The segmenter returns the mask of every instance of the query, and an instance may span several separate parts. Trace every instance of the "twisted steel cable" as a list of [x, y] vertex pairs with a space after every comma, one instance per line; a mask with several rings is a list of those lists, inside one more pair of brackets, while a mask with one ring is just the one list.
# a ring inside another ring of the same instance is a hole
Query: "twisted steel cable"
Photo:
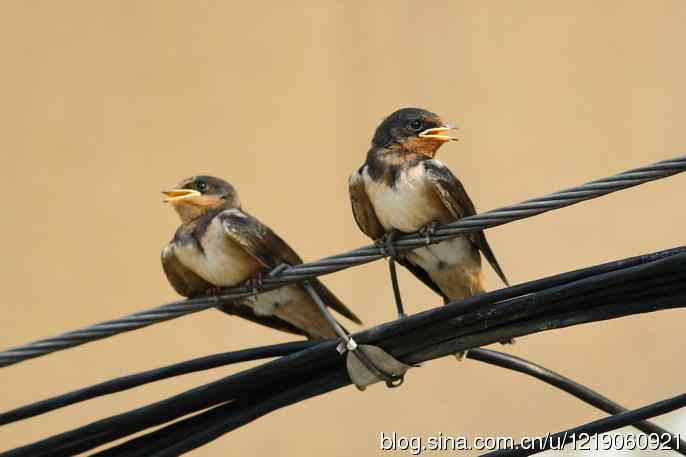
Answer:
[[[383, 248], [376, 245], [369, 245], [346, 253], [327, 257], [317, 261], [281, 268], [263, 280], [262, 285], [256, 288], [243, 286], [227, 289], [217, 296], [197, 298], [173, 302], [117, 319], [103, 322], [95, 325], [0, 352], [0, 367], [11, 365], [25, 360], [161, 322], [231, 302], [237, 299], [310, 278], [331, 273], [385, 257]], [[501, 225], [530, 217], [645, 183], [664, 178], [686, 171], [686, 154], [678, 157], [628, 171], [544, 196], [461, 219], [436, 227], [435, 234], [428, 240], [424, 234], [414, 233], [398, 237], [394, 243], [399, 253], [405, 251], [459, 236], [463, 234]]]

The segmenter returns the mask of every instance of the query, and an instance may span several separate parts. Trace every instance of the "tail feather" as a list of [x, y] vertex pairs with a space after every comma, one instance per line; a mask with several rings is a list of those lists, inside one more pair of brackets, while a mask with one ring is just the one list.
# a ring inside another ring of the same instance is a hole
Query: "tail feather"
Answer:
[[505, 274], [499, 264], [487, 240], [483, 231], [477, 235], [479, 243], [479, 247], [484, 256], [487, 260], [493, 269], [497, 274], [506, 286], [510, 285], [508, 280]]
[[322, 283], [316, 278], [309, 281], [327, 306], [348, 319], [357, 324], [361, 325], [363, 321], [356, 315], [344, 304]]

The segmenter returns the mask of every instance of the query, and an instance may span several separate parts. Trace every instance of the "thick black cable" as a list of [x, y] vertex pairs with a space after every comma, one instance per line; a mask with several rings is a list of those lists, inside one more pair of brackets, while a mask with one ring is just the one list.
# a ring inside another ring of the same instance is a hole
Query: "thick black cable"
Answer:
[[[171, 365], [118, 378], [34, 403], [0, 414], [0, 424], [6, 424], [30, 417], [100, 396], [111, 394], [138, 386], [179, 375], [206, 370], [235, 363], [257, 360], [264, 358], [285, 355], [316, 345], [317, 341], [301, 341], [248, 349], [202, 357]], [[475, 349], [468, 352], [468, 358], [525, 373], [557, 387], [594, 406], [608, 413], [614, 414], [627, 410], [597, 393], [575, 382], [541, 366], [511, 355], [485, 349]], [[650, 423], [635, 424], [637, 428], [647, 433], [670, 433]], [[686, 451], [686, 442], [682, 441], [680, 446], [673, 444], [674, 448], [680, 447]], [[176, 435], [176, 426], [171, 426], [171, 434]], [[674, 440], [679, 439], [673, 435]]]
[[237, 402], [230, 402], [221, 404], [210, 409], [178, 421], [154, 431], [108, 449], [95, 453], [90, 457], [148, 457], [156, 452], [162, 451], [184, 439], [209, 427], [214, 425], [216, 421], [223, 421], [228, 412], [241, 405]]
[[[651, 181], [668, 177], [686, 170], [686, 156], [681, 156], [644, 167], [628, 171], [579, 186], [520, 203], [493, 210], [436, 227], [429, 243], [435, 243], [467, 233], [530, 217]], [[254, 289], [243, 286], [229, 289], [217, 296], [178, 301], [54, 337], [41, 340], [0, 352], [0, 367], [18, 363], [25, 360], [161, 322], [220, 305], [230, 303], [239, 298], [254, 294]], [[264, 279], [258, 290], [262, 291], [274, 289], [283, 285], [326, 274], [379, 259], [384, 255], [378, 245], [370, 245], [349, 252], [325, 258], [318, 261], [288, 267]], [[415, 233], [399, 237], [394, 242], [395, 249], [400, 252], [426, 245], [426, 235]]]
[[[79, 453], [147, 428], [163, 424], [170, 421], [239, 397], [278, 387], [283, 381], [278, 374], [292, 370], [302, 376], [302, 372], [314, 374], [318, 368], [342, 362], [336, 350], [337, 340], [328, 340], [320, 343], [311, 348], [277, 359], [272, 362], [252, 368], [142, 407], [97, 421], [82, 427], [18, 448], [0, 454], [4, 457], [15, 456], [28, 456], [32, 457], [45, 456], [71, 455]], [[325, 365], [315, 363], [324, 359]]]
[[[587, 387], [553, 371], [524, 359], [497, 351], [481, 348], [468, 350], [467, 358], [519, 372], [531, 376], [568, 393], [590, 405], [613, 415], [628, 411], [627, 409]], [[670, 442], [665, 444], [671, 449], [686, 456], [686, 441], [680, 438], [680, 435], [674, 434], [648, 421], [644, 420], [630, 424], [647, 435], [671, 436]]]
[[287, 355], [311, 347], [318, 343], [315, 341], [298, 341], [217, 354], [194, 359], [117, 378], [13, 409], [0, 414], [0, 426], [35, 416], [83, 401], [129, 389], [153, 382], [181, 375], [237, 363]]
[[[345, 377], [345, 373], [340, 367], [337, 371], [322, 375], [319, 379], [311, 380], [312, 386], [317, 386], [319, 390], [307, 389], [304, 394], [292, 391], [281, 393], [278, 398], [265, 397], [259, 404], [235, 410], [223, 417], [213, 426], [196, 433], [191, 432], [191, 436], [183, 439], [180, 443], [169, 447], [169, 453], [160, 453], [158, 457], [176, 454], [172, 453], [181, 450], [185, 452], [205, 444], [242, 425], [275, 410], [318, 395], [329, 392], [349, 383], [347, 382], [332, 383], [330, 377], [335, 379], [336, 375]], [[575, 430], [577, 434], [582, 433], [594, 433], [592, 428], [587, 429], [583, 426]], [[672, 441], [674, 448], [682, 452], [681, 441]], [[630, 425], [632, 421], [618, 425], [612, 429]], [[556, 325], [545, 325], [543, 329], [557, 328]], [[685, 303], [686, 295], [680, 298], [681, 304]], [[638, 422], [653, 416], [639, 417]], [[645, 307], [654, 310], [652, 304]], [[288, 401], [283, 402], [282, 397], [286, 397]], [[679, 405], [669, 407], [675, 410]], [[495, 342], [492, 337], [490, 342]], [[605, 317], [602, 313], [599, 317]], [[412, 360], [418, 360], [417, 356]], [[246, 415], [248, 420], [244, 419]]]
[[[588, 322], [686, 305], [686, 252], [679, 248], [563, 274], [509, 288], [526, 294], [509, 300], [507, 289], [484, 294], [462, 302], [429, 310], [402, 320], [382, 325], [354, 335], [357, 341], [378, 345], [406, 363], [417, 363], [513, 337]], [[326, 341], [313, 347], [144, 407], [99, 421], [8, 452], [4, 456], [40, 456], [74, 454], [142, 430], [230, 400], [262, 395], [266, 398], [295, 379], [308, 379], [343, 369], [343, 359], [335, 352], [336, 341]], [[670, 278], [665, 284], [649, 288], [641, 295], [632, 290], [635, 284], [659, 277]], [[626, 295], [615, 291], [609, 298], [605, 292], [607, 284], [617, 284], [628, 280]], [[576, 301], [567, 301], [561, 309], [558, 299], [572, 296], [574, 291], [581, 292]], [[427, 346], [427, 334], [435, 340]], [[514, 321], [502, 320], [512, 314]], [[474, 327], [480, 321], [481, 328]]]
[[347, 374], [344, 370], [340, 369], [323, 377], [304, 382], [270, 397], [266, 401], [262, 400], [251, 403], [247, 407], [228, 415], [206, 428], [185, 438], [176, 444], [154, 454], [150, 457], [174, 457], [203, 445], [221, 436], [226, 433], [250, 422], [276, 409], [291, 405], [297, 402], [320, 395], [348, 384]]
[[[233, 421], [229, 426], [225, 426], [233, 415], [254, 416], [254, 405], [245, 406], [238, 403], [234, 404], [231, 412], [225, 405], [223, 414], [219, 417], [217, 408], [209, 412], [200, 414], [116, 446], [94, 455], [101, 457], [132, 457], [147, 456], [164, 449], [174, 446], [205, 429], [217, 424], [223, 424], [222, 431], [227, 432], [242, 425], [244, 421]], [[509, 354], [481, 348], [469, 350], [467, 358], [526, 374], [567, 392], [581, 400], [604, 411], [615, 414], [627, 410], [598, 393], [584, 386], [541, 366]], [[652, 433], [662, 436], [672, 436], [672, 441], [666, 445], [682, 454], [686, 454], [686, 443], [675, 435], [647, 421], [642, 421], [632, 425], [648, 434]], [[211, 432], [196, 438], [192, 442], [196, 447], [206, 443], [206, 439], [217, 434]], [[277, 402], [261, 398], [270, 411], [282, 406]], [[202, 426], [196, 425], [202, 422]]]
[[[570, 274], [564, 274], [484, 294], [417, 314], [402, 320], [374, 327], [354, 336], [359, 343], [391, 341], [384, 345], [391, 350], [411, 344], [422, 344], [429, 353], [441, 356], [450, 354], [449, 352], [438, 355], [441, 350], [451, 350], [446, 346], [440, 346], [446, 335], [468, 341], [470, 333], [480, 333], [480, 341], [489, 339], [483, 335], [483, 328], [492, 327], [489, 331], [501, 333], [502, 337], [494, 341], [501, 341], [518, 336], [506, 333], [527, 332], [526, 324], [519, 329], [515, 322], [527, 316], [546, 315], [542, 318], [552, 318], [554, 311], [563, 312], [568, 309], [584, 318], [583, 309], [594, 305], [588, 298], [588, 290], [593, 290], [594, 296], [602, 296], [609, 284], [628, 280], [626, 287], [632, 290], [642, 281], [656, 277], [660, 278], [667, 274], [686, 275], [683, 265], [686, 257], [682, 248], [640, 257], [617, 262], [615, 270], [608, 264]], [[466, 344], [472, 344], [453, 352], [485, 345], [474, 340]], [[575, 301], [560, 303], [562, 296]], [[498, 329], [494, 324], [505, 326], [504, 330]], [[624, 300], [634, 298], [634, 292]], [[682, 284], [677, 278], [676, 283], [679, 288]], [[573, 298], [574, 293], [585, 295]], [[514, 290], [520, 292], [515, 295]]]
[[[219, 436], [220, 436], [219, 430], [221, 430], [225, 433], [235, 428], [234, 426], [227, 425], [227, 421], [228, 417], [224, 417], [222, 420], [223, 423], [217, 424], [216, 428], [213, 428], [214, 432], [203, 431], [198, 434], [197, 441], [194, 442], [199, 446]], [[260, 415], [266, 414], [266, 412], [283, 407], [277, 402], [275, 402], [270, 399], [265, 399], [260, 406], [263, 412]], [[672, 445], [676, 449], [681, 450], [680, 446], [681, 442], [679, 441], [672, 441]], [[645, 309], [654, 311], [657, 306], [651, 305], [646, 305]], [[686, 299], [686, 295], [682, 295], [679, 299], [682, 305]], [[290, 398], [290, 404], [296, 401], [292, 398]], [[550, 329], [550, 326], [546, 326], [542, 329]], [[333, 386], [330, 390], [331, 390], [340, 386]], [[683, 289], [683, 284], [680, 284], [682, 291]], [[673, 439], [674, 435], [670, 434], [670, 435]], [[171, 449], [177, 449], [179, 448], [173, 447]], [[604, 316], [601, 312], [600, 317]], [[555, 324], [551, 327], [554, 328]], [[302, 397], [301, 400], [306, 398]], [[236, 414], [239, 412], [233, 412]], [[186, 448], [191, 449], [192, 447]]]
[[[666, 259], [669, 260], [669, 258]], [[305, 352], [307, 352], [306, 350]]]
[[581, 434], [594, 435], [604, 433], [624, 427], [649, 418], [665, 414], [681, 408], [686, 407], [686, 393], [677, 396], [628, 411], [594, 421], [539, 439], [532, 440], [524, 446], [518, 446], [514, 448], [499, 450], [483, 454], [485, 456], [497, 457], [508, 456], [526, 456], [538, 453], [552, 448], [559, 449], [559, 445], [570, 443]]

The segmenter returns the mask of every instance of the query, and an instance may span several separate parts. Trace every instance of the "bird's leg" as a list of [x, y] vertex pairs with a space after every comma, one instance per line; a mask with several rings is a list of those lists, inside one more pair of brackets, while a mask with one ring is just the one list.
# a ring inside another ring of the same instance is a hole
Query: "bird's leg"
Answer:
[[393, 242], [398, 233], [397, 231], [393, 231], [387, 234], [386, 234], [380, 239], [375, 241], [375, 244], [380, 247], [383, 255], [388, 256], [388, 263], [392, 287], [398, 315], [398, 319], [403, 318], [407, 316], [405, 312], [400, 291], [395, 262], [398, 254]]
[[394, 244], [395, 239], [399, 233], [398, 231], [394, 230], [390, 232], [385, 234], [380, 238], [374, 240], [374, 244], [378, 247], [381, 253], [385, 257], [397, 257], [398, 253]]
[[419, 233], [425, 236], [425, 240], [427, 245], [431, 243], [431, 237], [435, 234], [436, 228], [439, 225], [437, 221], [433, 221], [422, 227], [419, 231]]
[[[457, 360], [457, 361], [462, 362], [465, 358], [467, 354], [470, 351], [466, 350], [454, 354]], [[511, 345], [516, 344], [516, 340], [513, 338], [508, 338], [510, 339], [500, 341], [499, 343], [503, 345]]]
[[220, 297], [224, 291], [225, 290], [221, 287], [217, 286], [213, 286], [207, 289], [206, 288], [204, 295], [207, 297], [212, 298], [218, 305], [220, 301], [219, 299], [219, 295]]
[[[320, 311], [339, 337], [344, 341], [336, 349], [342, 354], [348, 350], [349, 354], [347, 362], [348, 373], [351, 379], [360, 390], [364, 390], [367, 386], [379, 381], [384, 381], [389, 388], [400, 386], [404, 380], [404, 373], [410, 367], [398, 361], [379, 347], [368, 345], [358, 345], [354, 339], [344, 330], [331, 314], [320, 296], [308, 281], [304, 281], [303, 285], [306, 291], [317, 305]], [[352, 356], [354, 360], [349, 357]]]
[[388, 262], [389, 269], [393, 291], [394, 297], [396, 304], [398, 319], [404, 318], [408, 315], [404, 312], [404, 307], [400, 291], [399, 284], [397, 276], [396, 267], [395, 257], [389, 257]]

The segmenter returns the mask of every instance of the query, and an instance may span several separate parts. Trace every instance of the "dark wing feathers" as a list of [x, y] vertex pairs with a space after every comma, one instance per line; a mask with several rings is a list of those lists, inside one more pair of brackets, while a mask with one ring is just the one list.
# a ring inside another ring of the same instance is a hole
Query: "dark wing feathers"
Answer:
[[423, 162], [426, 175], [444, 204], [456, 219], [469, 216], [476, 214], [476, 209], [461, 183], [447, 167], [431, 162]]
[[356, 222], [361, 231], [374, 240], [381, 238], [386, 232], [379, 221], [365, 188], [363, 177], [360, 169], [352, 174], [349, 179], [349, 191], [353, 214]]
[[[222, 219], [226, 234], [239, 244], [267, 269], [272, 269], [282, 264], [294, 265], [301, 264], [302, 260], [288, 244], [268, 227], [252, 216], [238, 209], [233, 209], [225, 211], [219, 215]], [[348, 308], [321, 282], [316, 277], [309, 281], [314, 288], [329, 307], [354, 322], [361, 324], [360, 319]]]
[[230, 209], [219, 214], [224, 227], [225, 233], [241, 246], [267, 269], [272, 269], [283, 263], [291, 265], [303, 263], [301, 259], [290, 246], [268, 227], [252, 216], [238, 209]]
[[238, 316], [255, 323], [259, 324], [278, 330], [298, 335], [305, 336], [309, 338], [308, 334], [296, 326], [276, 316], [270, 315], [258, 315], [247, 305], [236, 304], [219, 306], [220, 310], [228, 314]]
[[400, 264], [408, 270], [418, 279], [431, 289], [436, 293], [444, 298], [447, 298], [440, 288], [433, 280], [429, 275], [427, 271], [403, 257], [396, 258], [396, 262]]
[[487, 240], [483, 231], [475, 232], [475, 236], [477, 241], [477, 245], [493, 269], [506, 286], [510, 286], [509, 282], [504, 272], [500, 266]]
[[[428, 179], [432, 182], [434, 189], [441, 199], [444, 204], [451, 212], [453, 216], [457, 219], [464, 217], [475, 215], [476, 211], [475, 207], [458, 178], [446, 167], [433, 162], [426, 161], [424, 165]], [[491, 266], [505, 284], [509, 286], [509, 283], [494, 254], [489, 244], [483, 231], [473, 232], [470, 238], [471, 242], [481, 251]]]
[[334, 295], [323, 283], [316, 278], [308, 280], [315, 290], [322, 299], [329, 307], [348, 319], [360, 325], [363, 323], [358, 316], [357, 316]]

